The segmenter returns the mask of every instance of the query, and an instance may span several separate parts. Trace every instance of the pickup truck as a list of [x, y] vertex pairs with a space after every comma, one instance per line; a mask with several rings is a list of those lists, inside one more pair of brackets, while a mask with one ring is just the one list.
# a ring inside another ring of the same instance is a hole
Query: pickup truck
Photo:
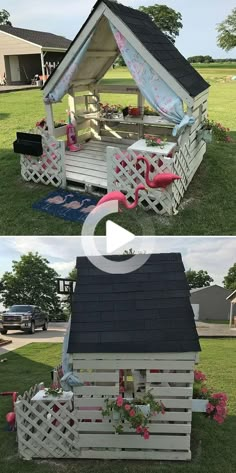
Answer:
[[42, 328], [45, 332], [48, 327], [48, 316], [42, 312], [40, 308], [36, 306], [32, 305], [12, 305], [7, 311], [3, 312], [0, 316], [0, 333], [4, 335], [10, 330], [19, 330], [33, 334], [36, 328]]

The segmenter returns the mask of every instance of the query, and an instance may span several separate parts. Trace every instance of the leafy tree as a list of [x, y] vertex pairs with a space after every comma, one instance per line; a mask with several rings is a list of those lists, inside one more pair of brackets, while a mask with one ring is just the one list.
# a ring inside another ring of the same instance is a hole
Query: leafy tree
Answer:
[[7, 10], [3, 9], [4, 10], [0, 10], [0, 25], [7, 25], [12, 26], [12, 24], [9, 19], [10, 15], [10, 14]]
[[191, 63], [213, 63], [215, 62], [213, 58], [210, 56], [209, 55], [205, 56], [200, 55], [198, 56], [193, 56], [188, 58], [188, 61]]
[[138, 9], [148, 14], [155, 23], [168, 38], [175, 44], [176, 37], [179, 36], [179, 30], [183, 28], [182, 20], [182, 16], [180, 12], [177, 12], [173, 9], [165, 5], [160, 5], [156, 4], [148, 7], [142, 6]]
[[77, 280], [77, 269], [76, 267], [72, 269], [68, 275], [68, 278], [75, 280]]
[[60, 300], [57, 294], [56, 279], [58, 275], [54, 269], [50, 268], [48, 260], [42, 257], [37, 253], [30, 252], [22, 256], [19, 261], [13, 261], [13, 267], [12, 272], [5, 272], [1, 281], [3, 287], [3, 291], [1, 294], [0, 302], [3, 302], [4, 306], [8, 307], [14, 304], [32, 304], [41, 307], [41, 309], [49, 314], [51, 320], [61, 315], [61, 305]]
[[228, 289], [231, 289], [232, 291], [236, 290], [236, 263], [228, 270], [228, 274], [225, 277], [223, 281], [224, 287]]
[[189, 285], [190, 289], [210, 286], [210, 284], [214, 281], [208, 273], [208, 272], [203, 270], [197, 271], [195, 271], [190, 268], [186, 273], [187, 280]]
[[232, 49], [236, 47], [236, 8], [234, 8], [231, 13], [226, 19], [226, 20], [221, 23], [217, 26], [218, 36], [218, 42], [217, 40], [219, 46], [226, 51], [230, 51]]

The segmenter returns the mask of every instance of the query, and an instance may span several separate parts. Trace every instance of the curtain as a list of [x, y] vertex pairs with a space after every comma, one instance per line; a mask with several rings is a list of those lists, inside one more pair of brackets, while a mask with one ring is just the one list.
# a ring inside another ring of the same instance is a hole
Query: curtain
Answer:
[[167, 120], [176, 124], [176, 125], [173, 131], [173, 136], [182, 133], [187, 125], [192, 126], [195, 121], [194, 117], [185, 114], [182, 101], [174, 92], [158, 75], [147, 63], [141, 55], [137, 52], [120, 32], [110, 22], [110, 26], [119, 49], [132, 76], [139, 88], [142, 94], [152, 107], [162, 116]]
[[90, 43], [92, 36], [92, 34], [75, 57], [70, 65], [58, 82], [53, 90], [48, 95], [45, 99], [44, 98], [45, 103], [55, 103], [60, 101], [68, 91], [72, 80], [74, 79], [78, 70], [80, 64], [83, 59], [86, 52]]

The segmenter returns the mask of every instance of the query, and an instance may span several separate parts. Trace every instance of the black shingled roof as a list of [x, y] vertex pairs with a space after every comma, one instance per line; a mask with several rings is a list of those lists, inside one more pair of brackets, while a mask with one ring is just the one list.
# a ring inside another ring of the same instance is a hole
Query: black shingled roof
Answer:
[[59, 48], [67, 50], [71, 43], [71, 40], [61, 36], [56, 35], [51, 33], [31, 30], [20, 28], [14, 27], [7, 25], [0, 25], [0, 31], [5, 32], [22, 39], [36, 44], [45, 48]]
[[146, 48], [155, 58], [183, 87], [192, 97], [195, 97], [205, 90], [211, 87], [184, 57], [167, 37], [155, 24], [148, 15], [135, 9], [130, 8], [118, 3], [112, 2], [108, 0], [103, 0], [106, 5], [125, 23]]
[[[78, 279], [72, 305], [72, 317], [68, 353], [120, 353], [175, 352], [200, 351], [200, 347], [189, 295], [189, 289], [184, 270], [181, 254], [157, 254], [151, 255], [146, 263], [137, 270], [128, 274], [110, 274], [103, 272], [92, 265], [86, 257], [77, 258]], [[130, 258], [127, 256], [116, 256], [109, 258], [115, 261]], [[137, 255], [141, 260], [144, 255]]]

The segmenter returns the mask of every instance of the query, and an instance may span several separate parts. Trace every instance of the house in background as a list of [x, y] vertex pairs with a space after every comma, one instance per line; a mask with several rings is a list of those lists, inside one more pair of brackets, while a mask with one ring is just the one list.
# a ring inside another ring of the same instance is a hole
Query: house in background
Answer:
[[6, 78], [6, 83], [10, 85], [29, 84], [36, 74], [47, 77], [62, 59], [71, 43], [69, 39], [51, 33], [36, 31], [4, 25], [0, 25], [0, 79]]
[[235, 328], [236, 324], [236, 290], [235, 290], [227, 297], [227, 301], [231, 302], [230, 303], [230, 314], [229, 321], [230, 327], [234, 326]]
[[[225, 321], [229, 320], [230, 310], [230, 301], [225, 299], [230, 295], [232, 291], [218, 285], [211, 285], [213, 286], [204, 287], [196, 289], [191, 289], [191, 304], [195, 306], [199, 305], [198, 311], [199, 315], [198, 319], [201, 321], [215, 320], [219, 320]], [[236, 305], [234, 309], [236, 314]]]

